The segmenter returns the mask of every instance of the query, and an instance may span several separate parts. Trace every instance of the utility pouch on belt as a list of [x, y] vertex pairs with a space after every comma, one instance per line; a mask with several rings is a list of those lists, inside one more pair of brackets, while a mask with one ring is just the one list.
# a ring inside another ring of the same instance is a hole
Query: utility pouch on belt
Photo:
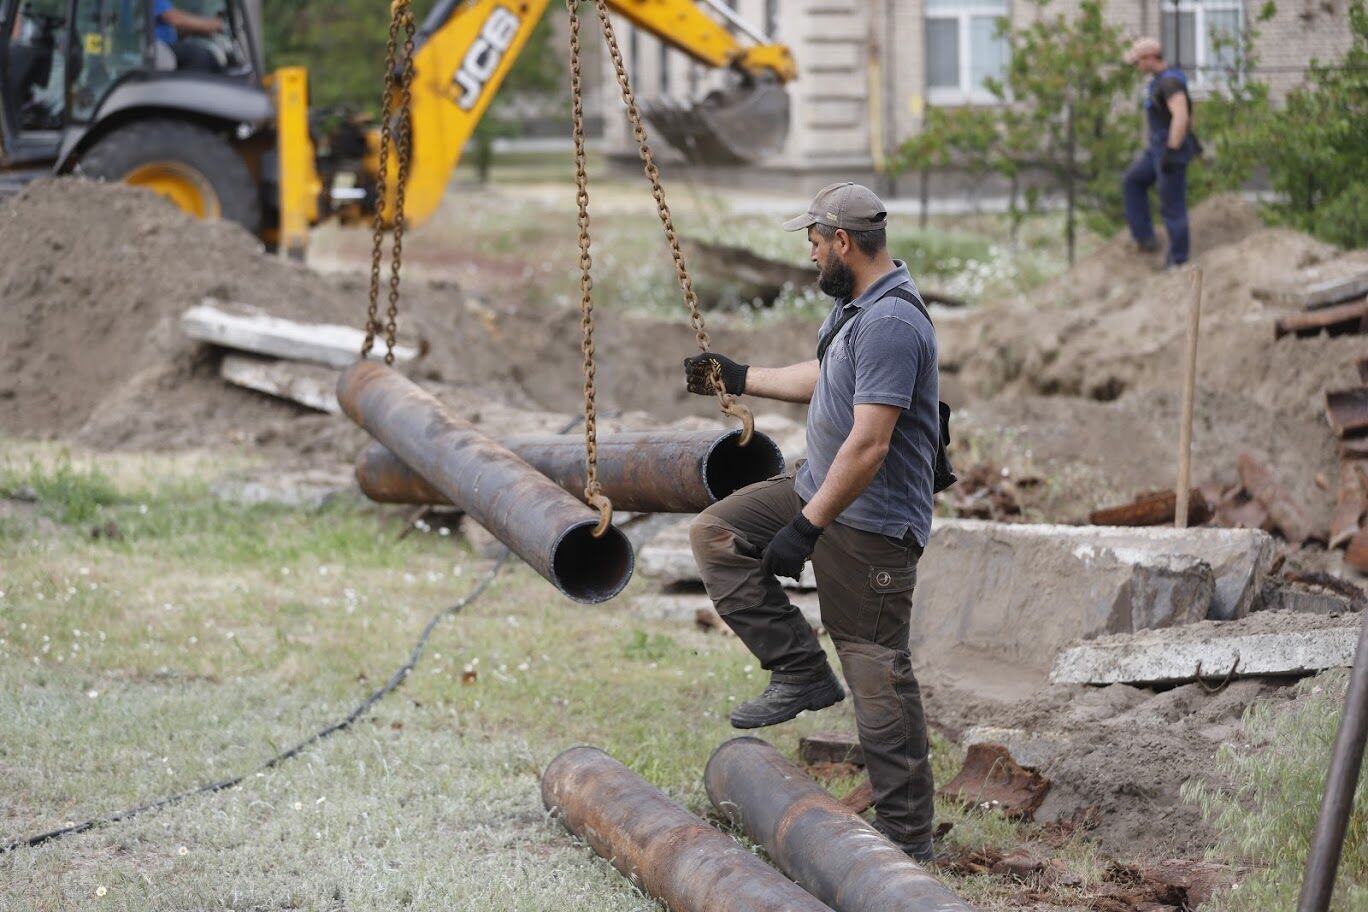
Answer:
[[[933, 479], [933, 494], [942, 491], [956, 483], [957, 479], [948, 457], [947, 448], [950, 442], [949, 424], [952, 410], [943, 400], [938, 403], [939, 435], [936, 452]], [[817, 356], [820, 363], [823, 359], [827, 350], [841, 329], [860, 312], [859, 308], [846, 307], [833, 327], [819, 340]], [[896, 297], [912, 304], [931, 322], [929, 312], [917, 294], [904, 287], [897, 287], [888, 292], [888, 297]]]

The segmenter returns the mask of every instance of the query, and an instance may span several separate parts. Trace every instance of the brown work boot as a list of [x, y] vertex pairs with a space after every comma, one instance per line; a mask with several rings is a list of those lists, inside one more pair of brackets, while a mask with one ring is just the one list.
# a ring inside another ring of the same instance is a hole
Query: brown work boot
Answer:
[[804, 711], [822, 709], [842, 701], [846, 694], [832, 671], [828, 668], [825, 678], [810, 682], [771, 682], [759, 696], [736, 707], [730, 715], [731, 726], [738, 729], [750, 729], [770, 726], [791, 720]]

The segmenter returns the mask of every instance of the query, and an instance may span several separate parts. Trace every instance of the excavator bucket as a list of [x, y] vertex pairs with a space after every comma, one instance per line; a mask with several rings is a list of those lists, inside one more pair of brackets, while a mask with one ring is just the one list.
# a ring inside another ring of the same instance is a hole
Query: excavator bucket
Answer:
[[642, 101], [642, 110], [657, 135], [676, 149], [691, 163], [705, 165], [744, 165], [777, 154], [782, 148], [788, 133], [790, 104], [786, 88], [776, 80], [752, 78], [712, 92], [696, 103], [684, 103], [668, 97]]

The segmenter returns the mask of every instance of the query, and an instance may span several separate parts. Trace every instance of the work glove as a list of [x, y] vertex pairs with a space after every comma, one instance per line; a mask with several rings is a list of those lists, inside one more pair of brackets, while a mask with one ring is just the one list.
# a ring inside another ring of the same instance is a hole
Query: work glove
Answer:
[[823, 529], [814, 525], [800, 512], [792, 521], [777, 533], [763, 553], [762, 570], [767, 574], [798, 580], [804, 564], [811, 555]]
[[1178, 169], [1180, 162], [1178, 161], [1180, 150], [1165, 147], [1160, 160], [1160, 171], [1165, 174], [1170, 174], [1174, 172]]
[[690, 393], [702, 395], [712, 395], [715, 391], [710, 381], [711, 363], [715, 362], [719, 365], [722, 380], [726, 392], [733, 395], [741, 395], [744, 391], [749, 365], [738, 363], [718, 353], [708, 352], [684, 359], [687, 387]]

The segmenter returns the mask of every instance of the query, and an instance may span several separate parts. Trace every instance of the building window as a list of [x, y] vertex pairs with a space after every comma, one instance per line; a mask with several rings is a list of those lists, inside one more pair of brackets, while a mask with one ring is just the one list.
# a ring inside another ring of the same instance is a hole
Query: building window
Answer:
[[927, 98], [932, 104], [991, 103], [997, 99], [983, 86], [986, 79], [1003, 77], [1009, 54], [1006, 38], [998, 34], [998, 20], [1007, 15], [1007, 0], [926, 0], [926, 18], [925, 25]]
[[1160, 0], [1161, 18], [1161, 40], [1167, 61], [1182, 67], [1195, 87], [1208, 86], [1226, 81], [1239, 65], [1239, 42], [1242, 26], [1242, 5], [1240, 0]]

